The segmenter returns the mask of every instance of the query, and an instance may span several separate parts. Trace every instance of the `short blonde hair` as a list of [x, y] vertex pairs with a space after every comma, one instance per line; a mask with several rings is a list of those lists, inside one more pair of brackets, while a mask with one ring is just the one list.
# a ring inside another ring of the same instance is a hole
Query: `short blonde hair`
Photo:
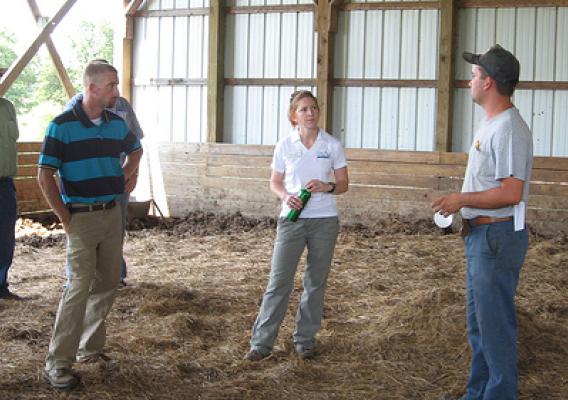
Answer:
[[288, 118], [294, 128], [297, 125], [293, 118], [298, 106], [299, 101], [304, 98], [310, 98], [314, 100], [316, 106], [319, 110], [319, 107], [317, 99], [311, 91], [305, 90], [300, 90], [293, 92], [290, 98], [290, 104], [288, 112]]
[[106, 72], [118, 73], [115, 67], [110, 64], [106, 62], [102, 62], [99, 58], [88, 63], [85, 69], [83, 76], [83, 83], [85, 88], [87, 88], [89, 84], [97, 80], [99, 76]]

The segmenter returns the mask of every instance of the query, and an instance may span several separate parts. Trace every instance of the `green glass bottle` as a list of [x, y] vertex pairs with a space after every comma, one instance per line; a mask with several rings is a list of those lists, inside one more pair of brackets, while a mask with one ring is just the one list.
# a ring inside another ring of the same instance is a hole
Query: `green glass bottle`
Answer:
[[301, 212], [306, 205], [311, 196], [311, 192], [304, 188], [302, 188], [299, 193], [298, 196], [302, 202], [303, 203], [302, 208], [298, 210], [296, 209], [291, 209], [286, 218], [292, 222], [295, 222], [298, 218]]

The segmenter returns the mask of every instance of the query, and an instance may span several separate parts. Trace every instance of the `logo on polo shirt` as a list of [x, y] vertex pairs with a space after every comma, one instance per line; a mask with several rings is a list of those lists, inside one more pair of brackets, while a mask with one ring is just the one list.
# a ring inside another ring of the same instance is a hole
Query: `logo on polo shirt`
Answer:
[[321, 150], [317, 152], [317, 157], [318, 159], [322, 158], [326, 159], [330, 157], [330, 153], [326, 150], [327, 151], [321, 151]]

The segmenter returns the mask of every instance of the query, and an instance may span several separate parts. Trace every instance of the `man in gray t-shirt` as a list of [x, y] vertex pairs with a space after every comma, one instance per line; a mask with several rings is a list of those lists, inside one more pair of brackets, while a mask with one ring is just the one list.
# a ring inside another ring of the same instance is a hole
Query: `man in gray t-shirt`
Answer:
[[466, 173], [461, 193], [452, 193], [435, 200], [432, 205], [433, 210], [446, 216], [461, 210], [463, 221], [462, 235], [464, 239], [467, 262], [466, 284], [467, 292], [467, 331], [472, 353], [470, 374], [463, 400], [485, 399], [506, 400], [518, 399], [517, 343], [517, 325], [514, 299], [520, 272], [528, 246], [528, 234], [525, 224], [525, 218], [533, 156], [532, 136], [526, 124], [511, 102], [511, 97], [518, 82], [520, 66], [518, 60], [509, 52], [496, 44], [484, 54], [463, 53], [463, 58], [472, 65], [472, 78], [469, 84], [473, 100], [485, 110], [486, 116], [475, 134], [470, 151]]

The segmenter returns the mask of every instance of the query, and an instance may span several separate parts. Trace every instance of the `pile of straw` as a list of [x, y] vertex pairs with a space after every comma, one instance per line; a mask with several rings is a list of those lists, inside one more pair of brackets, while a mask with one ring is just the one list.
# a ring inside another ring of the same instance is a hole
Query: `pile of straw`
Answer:
[[[460, 394], [466, 381], [470, 356], [465, 331], [465, 307], [463, 246], [458, 235], [443, 235], [427, 221], [383, 221], [370, 226], [343, 227], [338, 241], [326, 297], [323, 326], [318, 335], [318, 355], [314, 360], [302, 361], [295, 356], [291, 341], [295, 313], [301, 291], [302, 263], [297, 274], [295, 289], [272, 356], [256, 364], [242, 360], [268, 277], [274, 236], [274, 220], [250, 220], [240, 215], [222, 216], [195, 213], [182, 220], [141, 221], [130, 231], [124, 248], [129, 267], [128, 286], [120, 291], [108, 319], [106, 352], [112, 360], [101, 364], [76, 366], [82, 377], [82, 386], [68, 393], [55, 391], [42, 381], [41, 372], [64, 279], [64, 235], [57, 229], [30, 242], [30, 232], [19, 239], [11, 276], [12, 290], [30, 298], [22, 302], [0, 301], [0, 399], [382, 399], [437, 399], [445, 393]], [[568, 243], [566, 238], [533, 237], [518, 291], [520, 399], [568, 399]]]

